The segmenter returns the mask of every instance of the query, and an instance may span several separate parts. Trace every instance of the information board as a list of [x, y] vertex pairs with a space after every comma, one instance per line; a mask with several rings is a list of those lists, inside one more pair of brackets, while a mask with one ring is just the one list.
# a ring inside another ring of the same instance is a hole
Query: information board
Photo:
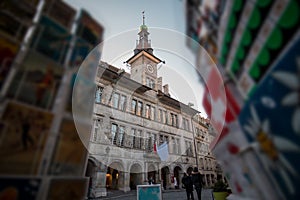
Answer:
[[156, 184], [154, 185], [138, 185], [137, 188], [137, 200], [162, 200], [161, 184]]

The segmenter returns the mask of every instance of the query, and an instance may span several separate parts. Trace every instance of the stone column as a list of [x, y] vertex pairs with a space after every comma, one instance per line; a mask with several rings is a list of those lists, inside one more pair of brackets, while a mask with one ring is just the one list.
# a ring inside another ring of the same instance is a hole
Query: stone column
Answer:
[[157, 183], [158, 181], [161, 185], [161, 175], [159, 165], [159, 163], [157, 163], [157, 178], [158, 176]]
[[130, 173], [128, 172], [121, 172], [124, 178], [123, 181], [123, 189], [121, 189], [125, 192], [131, 191], [130, 190], [130, 185], [129, 187], [130, 181]]
[[166, 185], [166, 189], [167, 189], [171, 188], [172, 184], [171, 181], [172, 175], [173, 174], [169, 172], [169, 173], [166, 174], [166, 180], [167, 178], [166, 182], [167, 181]]
[[148, 184], [148, 173], [146, 170], [143, 174], [143, 184], [146, 185]]
[[183, 183], [182, 185], [183, 172], [181, 171], [179, 174], [179, 178], [178, 183], [181, 183], [178, 185], [180, 189], [181, 188], [182, 188]]
[[204, 174], [205, 184], [207, 187], [208, 185], [208, 183], [206, 174]]
[[144, 175], [143, 180], [144, 184], [147, 185], [148, 183], [148, 167], [149, 163], [146, 162], [144, 166], [144, 170], [143, 177]]
[[123, 190], [124, 192], [124, 173], [120, 171], [118, 171], [118, 186], [119, 190]]
[[96, 178], [94, 184], [95, 184], [94, 188], [94, 193], [95, 197], [98, 197], [107, 196], [106, 183], [106, 172], [105, 172], [100, 171], [96, 172]]

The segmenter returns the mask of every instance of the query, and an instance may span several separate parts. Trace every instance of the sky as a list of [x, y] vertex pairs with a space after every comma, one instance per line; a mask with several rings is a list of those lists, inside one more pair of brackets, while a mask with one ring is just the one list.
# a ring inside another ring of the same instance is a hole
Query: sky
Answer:
[[186, 45], [185, 26], [185, 11], [184, 0], [154, 0], [150, 1], [144, 0], [113, 0], [109, 1], [99, 0], [91, 0], [87, 1], [77, 0], [63, 0], [76, 9], [83, 8], [89, 12], [91, 16], [101, 24], [104, 28], [104, 39], [102, 55], [102, 60], [116, 67], [129, 69], [122, 63], [132, 56], [138, 36], [139, 27], [142, 23], [142, 12], [145, 11], [145, 23], [148, 27], [149, 37], [152, 47], [154, 50], [154, 55], [167, 62], [158, 69], [158, 74], [163, 77], [163, 84], [168, 84], [170, 89], [171, 96], [186, 104], [190, 102], [194, 104], [194, 108], [200, 111], [203, 117], [207, 116], [202, 106], [202, 101], [203, 89], [195, 70], [195, 56]]

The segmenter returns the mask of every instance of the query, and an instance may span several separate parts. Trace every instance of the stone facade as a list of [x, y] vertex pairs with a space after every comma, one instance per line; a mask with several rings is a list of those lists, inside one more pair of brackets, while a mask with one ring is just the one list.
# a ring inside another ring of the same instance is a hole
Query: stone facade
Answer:
[[[175, 177], [181, 188], [181, 180], [184, 173], [197, 166], [203, 175], [206, 185], [211, 186], [217, 177], [216, 170], [216, 162], [209, 150], [209, 145], [214, 137], [208, 133], [209, 121], [201, 117], [198, 111], [172, 98], [168, 92], [168, 86], [164, 86], [166, 91], [162, 92], [162, 78], [157, 76], [157, 65], [162, 62], [159, 58], [155, 57], [149, 43], [146, 49], [142, 49], [139, 42], [133, 56], [126, 61], [131, 67], [131, 74], [100, 61], [95, 81], [97, 86], [95, 96], [93, 123], [89, 147], [90, 157], [87, 169], [87, 176], [91, 177], [89, 195], [93, 197], [106, 196], [107, 189], [117, 189], [125, 191], [135, 189], [136, 185], [148, 184], [150, 179], [162, 185], [164, 189], [174, 188], [174, 181]], [[169, 156], [166, 161], [161, 161], [155, 149], [166, 140], [168, 146]], [[139, 36], [143, 37], [142, 31], [147, 32], [147, 27], [142, 24]], [[144, 41], [140, 38], [140, 42]]]

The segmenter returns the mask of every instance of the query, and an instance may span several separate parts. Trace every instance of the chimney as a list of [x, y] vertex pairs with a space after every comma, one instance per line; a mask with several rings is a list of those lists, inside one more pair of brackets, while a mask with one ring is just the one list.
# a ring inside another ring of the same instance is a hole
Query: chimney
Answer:
[[168, 95], [169, 96], [170, 96], [169, 92], [169, 88], [168, 84], [167, 84], [163, 86], [164, 92], [164, 94]]
[[159, 77], [157, 80], [157, 89], [158, 91], [162, 91], [162, 77]]

